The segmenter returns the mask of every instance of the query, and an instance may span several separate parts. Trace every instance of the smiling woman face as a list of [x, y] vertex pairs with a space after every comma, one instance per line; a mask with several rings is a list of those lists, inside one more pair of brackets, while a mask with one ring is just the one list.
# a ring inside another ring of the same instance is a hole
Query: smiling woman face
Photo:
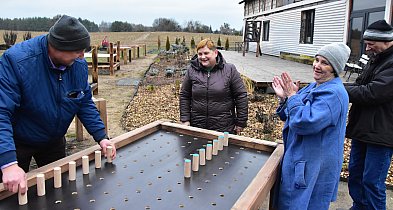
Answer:
[[206, 46], [204, 47], [199, 49], [197, 53], [198, 53], [198, 59], [201, 64], [205, 67], [208, 68], [213, 67], [216, 63], [216, 58], [218, 53], [217, 50], [211, 50]]
[[313, 77], [317, 84], [321, 84], [330, 80], [334, 78], [334, 70], [333, 68], [328, 61], [328, 60], [323, 57], [318, 55], [319, 56], [316, 56], [314, 61], [313, 64]]

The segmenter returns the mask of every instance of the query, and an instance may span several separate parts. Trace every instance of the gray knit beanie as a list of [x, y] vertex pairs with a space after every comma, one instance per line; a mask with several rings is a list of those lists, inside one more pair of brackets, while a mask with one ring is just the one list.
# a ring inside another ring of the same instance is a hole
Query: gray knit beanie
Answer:
[[343, 43], [332, 43], [326, 45], [319, 49], [316, 55], [316, 56], [319, 55], [323, 57], [328, 60], [328, 61], [333, 68], [337, 75], [338, 75], [344, 70], [345, 66], [346, 63], [350, 55], [351, 50], [348, 46]]
[[372, 41], [379, 41], [386, 42], [393, 41], [393, 27], [390, 25], [384, 20], [379, 20], [369, 25], [363, 35], [363, 39], [365, 40]]
[[50, 28], [48, 36], [48, 41], [52, 46], [58, 50], [65, 51], [77, 51], [85, 49], [90, 46], [90, 37], [89, 33], [85, 27], [76, 18], [64, 15]]

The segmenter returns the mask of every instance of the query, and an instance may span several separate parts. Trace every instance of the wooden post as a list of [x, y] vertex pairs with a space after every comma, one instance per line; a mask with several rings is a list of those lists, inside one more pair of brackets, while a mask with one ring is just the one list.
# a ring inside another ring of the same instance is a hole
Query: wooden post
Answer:
[[260, 42], [258, 40], [257, 44], [256, 55], [256, 57], [259, 57], [260, 51]]
[[137, 49], [137, 58], [140, 58], [140, 48], [138, 44]]
[[144, 56], [148, 55], [147, 54], [147, 46], [148, 45], [144, 44]]
[[128, 60], [127, 57], [127, 49], [124, 49], [122, 50], [123, 58], [124, 65], [126, 65]]
[[120, 41], [117, 41], [116, 46], [117, 44], [116, 49], [116, 54], [117, 54], [116, 58], [116, 62], [120, 62], [120, 52], [121, 54], [120, 49]]
[[[116, 56], [116, 63], [120, 63], [120, 41], [117, 41], [117, 45]], [[117, 70], [120, 70], [120, 65], [117, 65]]]
[[133, 59], [136, 59], [136, 46], [132, 46], [132, 49], [133, 53], [132, 51], [133, 57]]
[[98, 99], [93, 99], [99, 112], [101, 120], [102, 120], [105, 126], [105, 132], [108, 133], [107, 116], [107, 111], [106, 100], [102, 98], [96, 98]]
[[92, 54], [92, 83], [97, 85], [97, 86], [93, 92], [93, 95], [97, 95], [98, 93], [98, 60], [97, 51], [97, 47], [93, 47]]
[[77, 141], [83, 141], [83, 125], [77, 116], [75, 116], [75, 123], [76, 137]]
[[[99, 112], [101, 120], [102, 120], [105, 126], [105, 130], [107, 134], [108, 132], [107, 117], [107, 113], [106, 100], [102, 98], [97, 98], [99, 99], [94, 98], [93, 100]], [[82, 141], [83, 139], [83, 125], [77, 116], [75, 116], [75, 124], [76, 134], [76, 138], [78, 141]]]
[[109, 53], [110, 55], [109, 61], [110, 65], [109, 72], [110, 70], [110, 75], [113, 76], [114, 74], [114, 67], [113, 69], [114, 63], [114, 54], [113, 43], [110, 43]]
[[246, 42], [243, 42], [243, 56], [245, 56], [245, 54]]

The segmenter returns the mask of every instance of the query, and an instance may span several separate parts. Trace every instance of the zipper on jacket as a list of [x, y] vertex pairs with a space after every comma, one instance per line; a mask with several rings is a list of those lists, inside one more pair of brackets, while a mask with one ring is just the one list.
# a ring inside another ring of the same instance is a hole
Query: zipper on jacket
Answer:
[[[61, 116], [60, 117], [61, 113], [61, 98], [62, 100], [61, 91], [61, 84], [63, 79], [62, 78], [62, 72], [59, 72], [58, 80], [57, 101], [58, 105], [57, 108], [57, 118], [58, 118], [56, 123], [56, 127], [57, 129], [55, 130], [58, 130], [60, 124]], [[57, 136], [57, 132], [55, 132], [56, 137]]]
[[208, 93], [209, 89], [209, 85], [210, 71], [208, 71], [207, 78], [207, 85], [206, 100], [206, 123], [205, 128], [208, 129], [209, 129], [208, 125], [209, 113], [209, 95]]

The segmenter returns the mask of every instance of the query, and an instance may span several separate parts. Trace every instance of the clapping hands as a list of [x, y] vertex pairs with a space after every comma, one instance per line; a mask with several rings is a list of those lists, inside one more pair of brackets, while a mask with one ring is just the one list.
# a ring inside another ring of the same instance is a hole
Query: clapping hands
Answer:
[[296, 93], [299, 89], [300, 81], [297, 81], [296, 84], [294, 83], [288, 73], [285, 72], [281, 74], [281, 77], [275, 76], [273, 78], [272, 86], [277, 96], [282, 100], [283, 100], [288, 97], [288, 98], [296, 94]]

